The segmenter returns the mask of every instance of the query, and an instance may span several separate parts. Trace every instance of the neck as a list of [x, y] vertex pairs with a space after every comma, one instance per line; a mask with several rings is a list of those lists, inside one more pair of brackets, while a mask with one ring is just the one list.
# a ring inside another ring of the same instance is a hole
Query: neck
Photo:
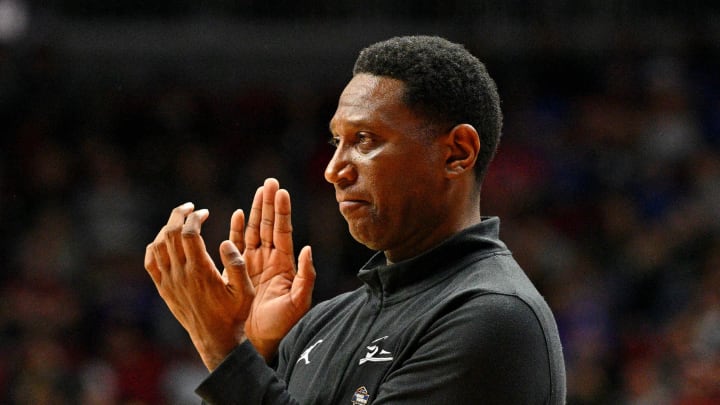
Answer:
[[[409, 240], [401, 246], [383, 251], [388, 264], [396, 263], [416, 256], [424, 252], [433, 248], [457, 233], [469, 227], [480, 223], [482, 219], [479, 208], [479, 197], [466, 199], [466, 203], [454, 205], [462, 208], [456, 211], [450, 211], [436, 217], [439, 220], [433, 225], [428, 222], [428, 227], [426, 232], [417, 232], [414, 236], [413, 240]], [[448, 206], [453, 206], [451, 202]]]

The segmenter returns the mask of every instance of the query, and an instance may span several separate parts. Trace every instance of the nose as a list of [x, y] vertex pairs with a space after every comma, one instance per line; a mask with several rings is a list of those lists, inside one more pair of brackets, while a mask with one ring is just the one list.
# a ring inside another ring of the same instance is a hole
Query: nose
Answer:
[[349, 151], [339, 145], [335, 151], [325, 170], [324, 175], [325, 179], [330, 183], [337, 185], [341, 185], [347, 183], [353, 183], [357, 178], [357, 172], [350, 160], [348, 156]]

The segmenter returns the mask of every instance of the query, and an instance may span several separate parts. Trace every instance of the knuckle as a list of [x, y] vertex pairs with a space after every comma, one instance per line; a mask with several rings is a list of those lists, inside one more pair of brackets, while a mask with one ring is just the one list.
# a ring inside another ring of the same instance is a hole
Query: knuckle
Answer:
[[165, 240], [161, 240], [152, 244], [147, 248], [149, 248], [154, 252], [152, 253], [158, 254], [162, 253], [166, 248], [167, 244], [166, 244]]
[[188, 239], [194, 238], [198, 236], [199, 236], [199, 230], [196, 228], [192, 226], [184, 226], [181, 233], [182, 237]]
[[167, 226], [165, 230], [164, 229], [164, 234], [166, 239], [174, 238], [180, 232], [181, 228], [182, 227], [178, 226], [172, 225], [174, 226]]
[[232, 254], [228, 259], [228, 264], [233, 267], [241, 267], [245, 266], [245, 262], [240, 255], [234, 254]]

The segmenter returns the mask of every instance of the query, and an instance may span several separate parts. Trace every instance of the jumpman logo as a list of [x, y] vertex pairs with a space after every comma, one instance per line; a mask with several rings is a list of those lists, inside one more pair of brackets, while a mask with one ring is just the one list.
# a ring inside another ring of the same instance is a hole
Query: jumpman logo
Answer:
[[302, 360], [306, 363], [304, 364], [309, 364], [310, 362], [309, 355], [312, 350], [318, 345], [324, 341], [320, 338], [319, 340], [305, 350], [301, 355], [296, 363], [301, 361]]

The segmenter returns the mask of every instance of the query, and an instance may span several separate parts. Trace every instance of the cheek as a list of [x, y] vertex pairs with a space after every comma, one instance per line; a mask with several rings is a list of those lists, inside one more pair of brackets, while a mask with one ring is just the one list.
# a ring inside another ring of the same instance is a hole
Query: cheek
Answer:
[[384, 233], [390, 235], [391, 233], [400, 232], [411, 224], [418, 220], [418, 217], [422, 217], [429, 204], [427, 192], [424, 188], [419, 185], [423, 182], [413, 179], [409, 176], [398, 176], [391, 185], [389, 184], [382, 198], [380, 198], [374, 208], [371, 219], [377, 227]]
[[434, 151], [427, 148], [409, 147], [413, 150], [404, 150], [400, 153], [388, 154], [374, 158], [368, 157], [364, 162], [358, 162], [362, 172], [359, 177], [364, 184], [364, 188], [372, 193], [377, 215], [387, 221], [398, 221], [394, 216], [405, 214], [410, 214], [426, 201], [438, 199], [433, 195], [442, 189], [440, 167], [436, 156], [432, 156]]

